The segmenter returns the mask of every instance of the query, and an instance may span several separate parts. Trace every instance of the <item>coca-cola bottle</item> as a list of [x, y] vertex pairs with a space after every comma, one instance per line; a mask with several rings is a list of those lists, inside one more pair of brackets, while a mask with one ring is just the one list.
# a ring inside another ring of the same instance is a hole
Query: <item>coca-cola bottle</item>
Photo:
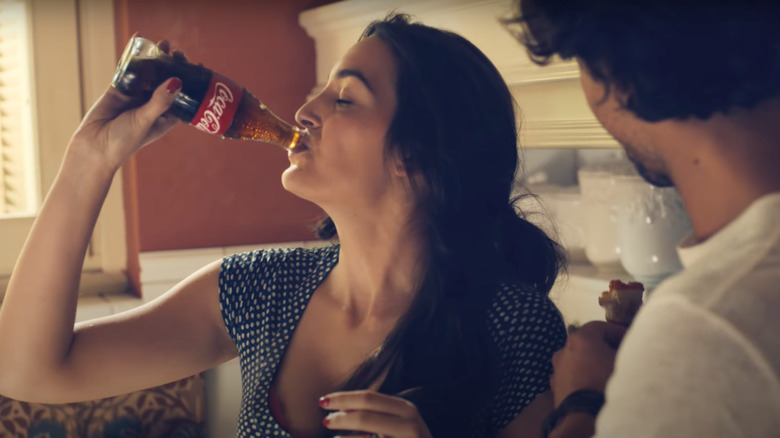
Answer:
[[251, 93], [241, 86], [203, 66], [189, 63], [182, 59], [168, 55], [158, 48], [156, 44], [142, 37], [134, 36], [129, 42], [119, 62], [112, 84], [120, 93], [148, 101], [156, 88], [168, 78], [177, 77], [182, 80], [182, 87], [169, 111], [183, 121], [208, 133], [220, 135], [224, 138], [259, 141], [274, 144], [288, 150], [296, 148], [300, 135], [299, 129], [285, 122], [275, 115]]

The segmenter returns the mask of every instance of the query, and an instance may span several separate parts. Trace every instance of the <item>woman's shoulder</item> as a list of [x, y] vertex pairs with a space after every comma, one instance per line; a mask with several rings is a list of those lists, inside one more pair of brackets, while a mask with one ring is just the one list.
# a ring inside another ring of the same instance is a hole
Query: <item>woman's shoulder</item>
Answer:
[[498, 382], [495, 397], [486, 409], [486, 419], [492, 430], [500, 430], [508, 424], [529, 404], [540, 394], [549, 389], [549, 377], [552, 371], [552, 355], [565, 344], [566, 338], [565, 326], [560, 312], [547, 295], [537, 289], [515, 284], [501, 284], [488, 309], [488, 331], [497, 355]]
[[219, 273], [220, 300], [228, 307], [241, 307], [249, 301], [255, 301], [262, 298], [267, 304], [284, 297], [288, 299], [309, 295], [335, 265], [338, 259], [338, 245], [313, 245], [309, 247], [266, 248], [232, 254], [223, 258]]
[[542, 317], [562, 320], [561, 314], [548, 295], [532, 287], [522, 285], [514, 283], [501, 283], [493, 297], [487, 313], [494, 317], [501, 317], [502, 320], [511, 317], [521, 315], [537, 315]]
[[500, 350], [502, 345], [515, 348], [521, 340], [530, 341], [551, 342], [557, 345], [565, 342], [566, 332], [563, 318], [558, 308], [547, 295], [535, 289], [521, 285], [504, 283], [500, 285], [487, 311], [489, 329]]
[[232, 254], [223, 258], [219, 273], [220, 289], [229, 292], [261, 291], [271, 288], [277, 290], [286, 286], [294, 288], [296, 284], [307, 279], [324, 277], [338, 261], [338, 245], [313, 245], [309, 247], [291, 247], [267, 248]]
[[231, 254], [223, 258], [221, 271], [250, 272], [257, 274], [265, 272], [277, 272], [281, 269], [295, 268], [299, 270], [306, 270], [323, 264], [336, 263], [338, 256], [338, 245], [324, 245], [314, 244], [313, 246], [301, 247], [272, 247]]

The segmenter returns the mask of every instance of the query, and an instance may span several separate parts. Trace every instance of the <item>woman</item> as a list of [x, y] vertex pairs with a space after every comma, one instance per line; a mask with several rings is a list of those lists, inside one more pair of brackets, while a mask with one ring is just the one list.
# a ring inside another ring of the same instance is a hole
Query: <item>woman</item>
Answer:
[[174, 77], [161, 85], [148, 103], [139, 106], [111, 89], [96, 103], [74, 135], [58, 177], [47, 198], [14, 273], [0, 317], [0, 392], [14, 398], [55, 403], [103, 397], [166, 383], [210, 368], [239, 355], [244, 389], [238, 436], [316, 437], [351, 432], [398, 437], [469, 436], [538, 436], [541, 420], [551, 408], [548, 386], [551, 354], [566, 341], [562, 318], [546, 296], [562, 263], [557, 244], [517, 214], [509, 198], [517, 164], [516, 131], [512, 97], [497, 71], [478, 49], [459, 36], [417, 24], [398, 14], [371, 25], [335, 68], [325, 89], [297, 111], [296, 120], [307, 130], [301, 146], [289, 154], [290, 166], [281, 177], [285, 189], [322, 207], [329, 217], [319, 226], [320, 237], [339, 241], [324, 248], [258, 251], [230, 256], [204, 267], [156, 301], [123, 314], [73, 326], [80, 259], [111, 178], [124, 161], [144, 145], [158, 138], [176, 122], [165, 113], [182, 83]]

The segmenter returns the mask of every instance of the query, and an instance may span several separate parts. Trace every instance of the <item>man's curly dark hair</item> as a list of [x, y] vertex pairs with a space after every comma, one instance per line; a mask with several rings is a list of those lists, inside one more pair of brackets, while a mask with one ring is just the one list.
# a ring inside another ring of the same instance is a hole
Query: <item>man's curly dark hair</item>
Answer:
[[516, 34], [526, 46], [535, 62], [545, 65], [555, 54], [564, 59], [577, 58], [585, 65], [593, 78], [606, 85], [607, 90], [616, 89], [624, 93], [623, 105], [645, 121], [695, 118], [706, 119], [716, 113], [726, 113], [733, 108], [752, 108], [764, 100], [780, 95], [780, 0], [517, 0], [518, 14], [504, 21], [511, 28], [521, 26]]

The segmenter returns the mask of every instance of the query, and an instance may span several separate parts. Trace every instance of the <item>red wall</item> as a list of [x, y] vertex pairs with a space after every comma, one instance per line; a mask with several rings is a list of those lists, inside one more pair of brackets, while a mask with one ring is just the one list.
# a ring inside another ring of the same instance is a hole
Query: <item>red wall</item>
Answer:
[[[182, 124], [165, 137], [138, 153], [124, 170], [125, 196], [132, 272], [138, 251], [166, 250], [307, 240], [312, 238], [311, 226], [321, 213], [318, 208], [284, 191], [280, 182], [280, 174], [287, 166], [286, 152], [269, 144], [219, 139]], [[314, 43], [297, 22], [300, 11], [327, 3], [333, 0], [115, 0], [118, 54], [134, 31], [152, 40], [169, 39], [172, 48], [182, 49], [191, 61], [201, 63], [246, 87], [283, 119], [292, 122], [296, 111], [315, 84]]]

